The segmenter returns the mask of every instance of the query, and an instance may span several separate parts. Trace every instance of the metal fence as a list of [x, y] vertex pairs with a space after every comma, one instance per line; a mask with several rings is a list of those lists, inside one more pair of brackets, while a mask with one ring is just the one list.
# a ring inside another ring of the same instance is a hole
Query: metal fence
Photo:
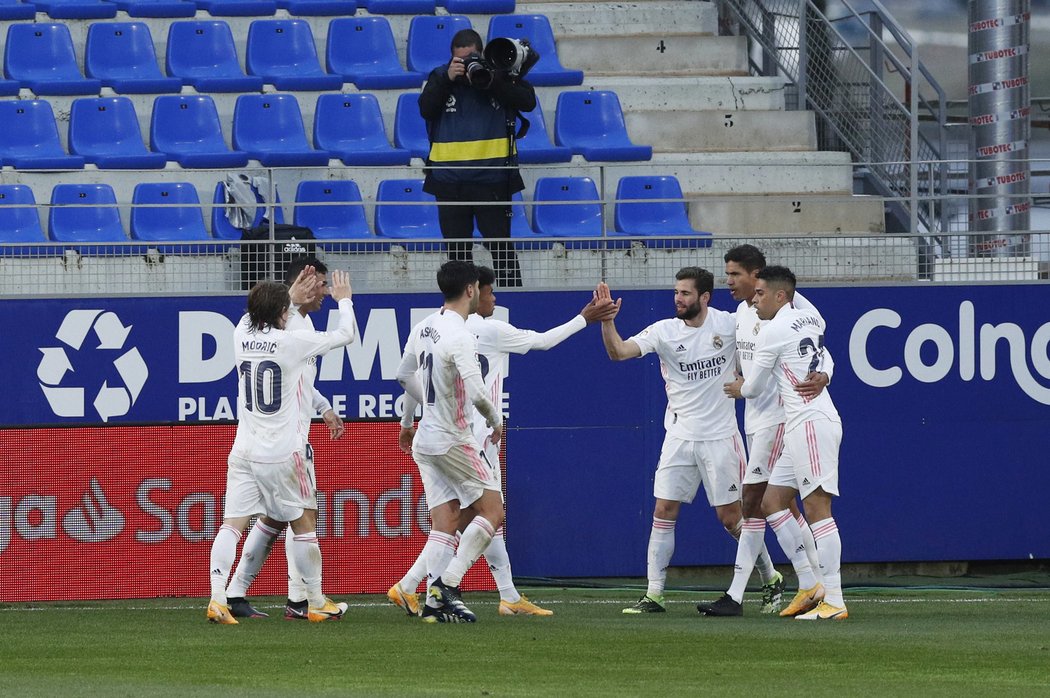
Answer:
[[[948, 134], [944, 92], [919, 59], [917, 48], [907, 33], [877, 1], [872, 1], [873, 11], [859, 11], [847, 0], [841, 0], [847, 14], [831, 21], [813, 0], [722, 0], [737, 19], [737, 25], [759, 49], [757, 59], [752, 59], [753, 72], [764, 75], [783, 74], [795, 86], [798, 108], [810, 108], [818, 115], [818, 142], [822, 150], [847, 150], [859, 164], [857, 172], [875, 192], [891, 198], [890, 213], [897, 219], [894, 228], [914, 232], [939, 232], [947, 230], [953, 212], [919, 206], [920, 187], [940, 193], [949, 191], [950, 170], [940, 170], [936, 181], [920, 184], [921, 173], [911, 162], [936, 162], [948, 157]], [[920, 119], [929, 125], [920, 130]]]
[[[608, 233], [594, 238], [514, 237], [510, 239], [520, 264], [523, 291], [591, 289], [600, 279], [619, 289], [669, 287], [680, 267], [698, 265], [721, 275], [724, 253], [738, 244], [751, 243], [763, 250], [770, 262], [788, 266], [807, 284], [885, 284], [973, 282], [1006, 283], [1046, 279], [1050, 249], [1050, 232], [1033, 236], [1033, 256], [1007, 259], [967, 258], [973, 234], [964, 232], [932, 238], [905, 234], [863, 234], [785, 235], [781, 234], [636, 236]], [[81, 243], [0, 243], [0, 297], [48, 296], [75, 297], [146, 295], [214, 295], [243, 293], [255, 280], [281, 277], [290, 258], [311, 252], [331, 268], [349, 270], [356, 293], [436, 292], [435, 271], [450, 256], [444, 241], [432, 239], [376, 239], [365, 240], [229, 241]], [[474, 262], [493, 267], [491, 253], [476, 239], [471, 250]], [[965, 212], [964, 198], [955, 207]]]

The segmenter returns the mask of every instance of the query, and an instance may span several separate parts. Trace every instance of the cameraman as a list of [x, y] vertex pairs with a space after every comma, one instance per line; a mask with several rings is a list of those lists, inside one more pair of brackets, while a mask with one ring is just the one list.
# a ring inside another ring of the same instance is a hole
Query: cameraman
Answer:
[[[426, 121], [431, 144], [423, 190], [435, 196], [442, 235], [447, 239], [468, 240], [449, 244], [450, 258], [471, 261], [472, 238], [475, 218], [480, 233], [485, 239], [510, 238], [511, 195], [525, 188], [518, 168], [514, 137], [518, 112], [530, 112], [537, 106], [534, 88], [526, 81], [482, 64], [477, 73], [468, 74], [467, 64], [480, 59], [483, 49], [481, 36], [470, 28], [456, 33], [451, 41], [451, 62], [432, 71], [418, 100], [421, 115]], [[499, 286], [521, 286], [520, 268], [511, 242], [486, 242], [486, 248], [491, 252]]]

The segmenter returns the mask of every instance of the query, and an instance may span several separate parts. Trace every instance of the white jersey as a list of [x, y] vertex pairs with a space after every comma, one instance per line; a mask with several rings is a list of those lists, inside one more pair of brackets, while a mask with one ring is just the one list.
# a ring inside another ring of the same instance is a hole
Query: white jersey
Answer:
[[824, 390], [814, 398], [805, 398], [794, 391], [794, 386], [811, 372], [822, 371], [825, 358], [824, 343], [825, 322], [821, 316], [813, 310], [801, 310], [785, 305], [777, 313], [775, 317], [764, 326], [759, 334], [754, 356], [755, 374], [771, 370], [785, 410], [785, 424], [788, 431], [807, 421], [824, 418], [838, 423], [840, 419], [828, 390]]
[[321, 333], [301, 329], [289, 331], [271, 328], [256, 332], [251, 326], [247, 315], [243, 316], [234, 330], [234, 353], [238, 384], [238, 427], [231, 455], [255, 462], [286, 462], [296, 451], [304, 450], [308, 435], [309, 416], [304, 423], [303, 413], [311, 414], [313, 393], [312, 378], [316, 371], [309, 368], [316, 360], [316, 356], [353, 341], [355, 328], [352, 301], [345, 299], [339, 303], [339, 325], [333, 332]]
[[[314, 417], [331, 409], [331, 404], [316, 388], [317, 362], [320, 356], [314, 356], [309, 359], [303, 374], [304, 383], [309, 387], [310, 397], [308, 409], [303, 410], [300, 416], [302, 430], [308, 440], [311, 421]], [[285, 329], [289, 331], [302, 330], [310, 332], [316, 332], [311, 316], [302, 314], [293, 308], [290, 312]]]
[[413, 443], [413, 450], [426, 455], [442, 455], [457, 445], [479, 446], [471, 430], [474, 409], [471, 403], [476, 391], [482, 394], [481, 369], [477, 355], [477, 339], [466, 327], [465, 320], [455, 311], [443, 309], [428, 316], [413, 328], [408, 339], [398, 375], [403, 376], [420, 371], [423, 412]]
[[630, 339], [640, 348], [642, 356], [655, 351], [660, 359], [661, 373], [664, 378], [668, 401], [664, 424], [668, 434], [684, 440], [713, 440], [726, 438], [738, 434], [734, 402], [726, 398], [723, 389], [724, 384], [732, 381], [735, 364], [735, 320], [733, 314], [709, 307], [703, 325], [695, 328], [676, 318], [658, 321]]
[[[763, 429], [785, 423], [785, 414], [779, 392], [775, 383], [769, 382], [761, 394], [745, 401], [744, 418], [745, 434], [753, 434]], [[746, 379], [753, 372], [753, 356], [760, 329], [770, 322], [759, 319], [755, 306], [746, 301], [741, 301], [736, 312], [736, 343], [738, 359], [742, 376]], [[792, 303], [795, 308], [803, 310], [815, 310], [814, 306], [800, 293], [796, 290]]]
[[[471, 314], [466, 321], [466, 328], [477, 337], [478, 345], [478, 356], [486, 392], [491, 402], [499, 408], [502, 403], [502, 383], [510, 354], [524, 354], [534, 349], [549, 349], [586, 326], [586, 321], [578, 315], [568, 322], [543, 333], [517, 328], [506, 322], [491, 318], [486, 319], [477, 314]], [[474, 410], [474, 431], [479, 443], [483, 443], [490, 430], [484, 417]]]

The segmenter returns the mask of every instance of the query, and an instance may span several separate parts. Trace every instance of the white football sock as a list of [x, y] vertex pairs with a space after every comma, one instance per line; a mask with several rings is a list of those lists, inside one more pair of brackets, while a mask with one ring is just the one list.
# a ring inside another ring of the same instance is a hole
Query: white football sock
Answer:
[[767, 516], [767, 520], [777, 537], [778, 541], [794, 568], [797, 576], [800, 590], [813, 588], [818, 582], [807, 558], [802, 540], [802, 534], [798, 523], [788, 508]]
[[795, 518], [798, 522], [802, 533], [803, 543], [806, 547], [806, 554], [818, 582], [822, 582], [822, 577], [817, 550], [812, 530], [802, 514]]
[[647, 571], [648, 585], [646, 595], [659, 600], [664, 592], [668, 565], [673, 555], [675, 544], [675, 527], [676, 521], [661, 519], [654, 516], [652, 525], [647, 554]]
[[306, 588], [309, 606], [313, 608], [322, 608], [325, 604], [325, 600], [322, 590], [322, 559], [317, 537], [315, 532], [296, 534], [291, 537], [291, 552], [295, 559], [295, 565], [299, 578]]
[[264, 524], [261, 520], [257, 520], [245, 538], [240, 557], [233, 576], [226, 591], [227, 597], [237, 598], [246, 596], [248, 589], [260, 571], [275, 541], [279, 531]]
[[495, 534], [495, 529], [487, 519], [479, 515], [473, 519], [463, 532], [455, 555], [446, 568], [440, 575], [442, 582], [448, 586], [458, 587], [461, 582], [462, 578], [487, 547]]
[[512, 603], [518, 602], [522, 596], [516, 589], [513, 581], [509, 556], [506, 546], [503, 527], [501, 526], [496, 532], [483, 554], [495, 581], [502, 600]]
[[840, 570], [842, 545], [837, 525], [833, 516], [812, 524], [813, 534], [816, 541], [825, 590], [825, 602], [835, 607], [844, 607]]
[[742, 603], [743, 595], [759, 554], [762, 549], [766, 523], [763, 518], [744, 519], [739, 538], [735, 564], [733, 580], [727, 593], [737, 602]]
[[[426, 562], [428, 585], [440, 577], [456, 553], [458, 539], [456, 535], [434, 531], [430, 532], [427, 543], [424, 547], [423, 553], [426, 557]], [[410, 591], [407, 587], [403, 585], [403, 590]]]
[[223, 524], [215, 535], [210, 553], [210, 576], [211, 600], [224, 605], [227, 605], [226, 584], [236, 555], [237, 547], [242, 534], [235, 527]]
[[423, 578], [427, 576], [427, 558], [428, 552], [426, 546], [430, 544], [430, 539], [428, 536], [428, 541], [409, 569], [398, 584], [402, 592], [408, 594], [416, 593], [419, 585]]
[[[776, 572], [763, 540], [756, 560], [753, 566], [758, 570], [762, 583], [766, 584], [772, 581]], [[743, 523], [743, 519], [740, 520], [734, 530], [725, 529], [739, 544]]]

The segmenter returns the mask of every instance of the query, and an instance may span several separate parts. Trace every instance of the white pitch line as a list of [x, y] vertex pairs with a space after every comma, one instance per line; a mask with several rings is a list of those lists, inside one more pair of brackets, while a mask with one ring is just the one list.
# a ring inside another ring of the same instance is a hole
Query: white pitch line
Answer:
[[[22, 606], [13, 601], [11, 605], [0, 605], [0, 612], [55, 611], [170, 611], [199, 610], [207, 605], [203, 603], [187, 605], [157, 606], [120, 606], [117, 600], [105, 606]], [[934, 599], [912, 598], [867, 598], [846, 596], [848, 604], [901, 604], [924, 603], [954, 604], [991, 603], [1026, 603], [1045, 600], [1036, 599], [985, 597], [979, 598], [938, 598]], [[533, 597], [545, 605], [620, 605], [630, 602], [630, 599], [546, 600], [538, 596]], [[349, 608], [366, 608], [395, 607], [388, 602], [350, 602]], [[666, 599], [665, 605], [687, 605], [697, 603], [698, 599]], [[284, 608], [283, 604], [279, 605], [255, 604], [259, 609], [276, 611]], [[496, 602], [481, 601], [471, 605], [497, 605]], [[745, 604], [759, 604], [758, 600], [745, 600]]]

